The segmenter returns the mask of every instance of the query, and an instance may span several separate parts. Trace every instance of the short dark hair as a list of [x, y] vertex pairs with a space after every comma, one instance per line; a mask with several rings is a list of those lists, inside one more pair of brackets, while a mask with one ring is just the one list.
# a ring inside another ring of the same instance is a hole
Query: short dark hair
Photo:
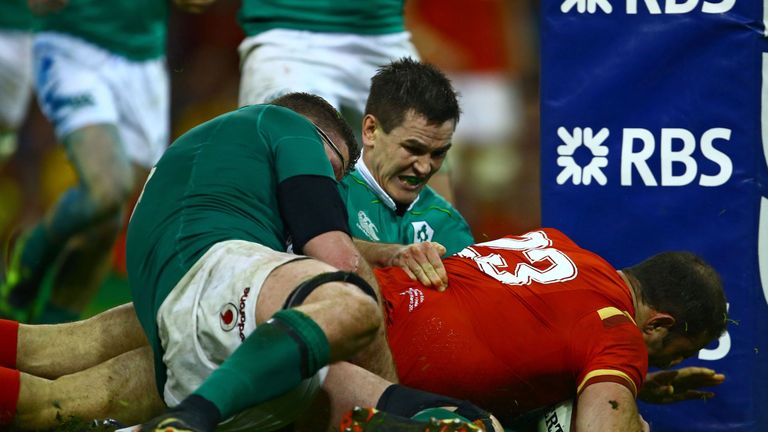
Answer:
[[461, 111], [458, 102], [458, 96], [449, 79], [438, 69], [434, 66], [408, 58], [403, 58], [379, 69], [371, 81], [371, 87], [364, 114], [370, 114], [376, 117], [384, 132], [388, 133], [403, 122], [406, 114], [410, 110], [414, 110], [416, 114], [423, 115], [429, 124], [439, 125], [449, 120], [458, 123]]
[[637, 280], [641, 286], [635, 291], [644, 303], [658, 311], [668, 313], [677, 321], [670, 331], [690, 337], [706, 335], [709, 340], [718, 337], [726, 330], [727, 316], [726, 299], [720, 278], [716, 270], [697, 255], [689, 252], [667, 252], [658, 254], [622, 271]]
[[361, 151], [361, 147], [357, 141], [351, 128], [338, 111], [329, 103], [324, 99], [318, 96], [312, 94], [300, 92], [293, 92], [277, 97], [268, 103], [284, 107], [292, 110], [310, 119], [314, 124], [327, 133], [334, 132], [342, 137], [349, 153], [349, 160], [346, 174], [353, 169], [357, 160], [360, 156]]

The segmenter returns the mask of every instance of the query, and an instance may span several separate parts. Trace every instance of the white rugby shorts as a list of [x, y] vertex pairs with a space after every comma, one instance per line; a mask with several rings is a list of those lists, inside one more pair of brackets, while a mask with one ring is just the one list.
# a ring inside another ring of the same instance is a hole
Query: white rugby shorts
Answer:
[[306, 92], [320, 96], [338, 109], [347, 108], [361, 116], [364, 110], [370, 87], [370, 81], [378, 68], [403, 57], [418, 59], [418, 55], [410, 40], [410, 34], [406, 32], [383, 35], [361, 35], [341, 33], [323, 33], [284, 29], [275, 29], [245, 39], [240, 45], [241, 78], [239, 100], [239, 106], [262, 103], [289, 92]]
[[8, 30], [2, 29], [0, 33], [0, 131], [4, 130], [13, 131], [19, 128], [27, 111], [32, 91], [32, 32]]
[[126, 153], [132, 161], [146, 168], [152, 167], [164, 152], [169, 140], [169, 82], [164, 57], [145, 61], [132, 61], [78, 38], [55, 32], [41, 32], [34, 38], [33, 55], [36, 78], [35, 86], [40, 107], [53, 126], [59, 140], [77, 129], [87, 126], [106, 123], [116, 125]]
[[[275, 251], [259, 244], [236, 240], [217, 243], [199, 260], [179, 282], [162, 304], [157, 315], [159, 335], [164, 351], [163, 360], [167, 368], [167, 380], [164, 390], [164, 400], [170, 406], [175, 406], [196, 389], [256, 328], [255, 316], [256, 302], [265, 279], [276, 268], [288, 262], [305, 257]], [[272, 430], [290, 424], [308, 407], [321, 385], [328, 371], [324, 367], [320, 372], [284, 395], [240, 413], [221, 425], [217, 430], [228, 431], [247, 430], [251, 431]]]

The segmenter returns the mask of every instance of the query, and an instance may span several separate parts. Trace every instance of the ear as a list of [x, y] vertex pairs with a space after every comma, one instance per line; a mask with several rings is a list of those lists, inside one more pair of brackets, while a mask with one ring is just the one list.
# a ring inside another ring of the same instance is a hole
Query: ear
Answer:
[[370, 114], [366, 114], [363, 119], [362, 124], [362, 138], [364, 147], [373, 147], [375, 144], [375, 134], [377, 127], [377, 121], [375, 117]]
[[643, 326], [643, 333], [652, 336], [654, 335], [664, 337], [669, 333], [669, 329], [674, 325], [676, 321], [674, 317], [669, 314], [660, 312], [653, 312], [649, 319], [645, 323]]

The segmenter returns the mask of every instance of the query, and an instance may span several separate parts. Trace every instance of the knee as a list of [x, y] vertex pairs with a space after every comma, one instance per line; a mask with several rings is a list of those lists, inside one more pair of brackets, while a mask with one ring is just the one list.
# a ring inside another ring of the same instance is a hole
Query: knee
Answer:
[[375, 300], [360, 290], [357, 286], [346, 283], [340, 283], [345, 286], [342, 289], [344, 294], [338, 293], [336, 298], [339, 303], [336, 309], [342, 314], [348, 317], [345, 320], [354, 334], [353, 336], [357, 339], [357, 343], [363, 346], [367, 345], [375, 339], [383, 324], [382, 312], [379, 306]]
[[381, 309], [374, 299], [364, 293], [357, 287], [350, 284], [345, 284], [351, 286], [349, 297], [349, 310], [355, 311], [361, 325], [361, 332], [365, 334], [376, 335], [382, 325], [383, 319]]

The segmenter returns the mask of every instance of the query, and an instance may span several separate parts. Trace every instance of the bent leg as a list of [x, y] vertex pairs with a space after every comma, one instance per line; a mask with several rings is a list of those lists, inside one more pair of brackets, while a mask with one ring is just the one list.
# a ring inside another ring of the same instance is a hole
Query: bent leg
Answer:
[[[329, 339], [331, 346], [346, 351], [333, 357], [331, 361], [348, 360], [392, 382], [398, 382], [393, 359], [386, 340], [385, 329], [381, 322], [381, 312], [377, 310], [374, 314], [368, 315], [367, 308], [335, 303], [340, 298], [344, 298], [343, 293], [334, 293], [333, 284], [326, 284], [316, 289], [298, 309], [312, 317], [324, 330]], [[257, 321], [262, 322], [281, 308], [287, 298], [299, 284], [315, 275], [336, 270], [332, 266], [313, 260], [303, 260], [286, 264], [276, 269], [265, 282], [265, 286], [258, 300], [256, 312]], [[359, 341], [346, 338], [345, 333], [352, 333], [356, 325], [374, 325], [378, 328], [373, 338], [368, 338], [364, 344], [356, 345]], [[354, 285], [344, 284], [348, 293], [355, 302], [365, 301], [370, 298]]]
[[19, 325], [16, 368], [21, 371], [39, 377], [52, 379], [84, 370], [99, 364], [107, 360], [140, 347], [148, 346], [147, 340], [136, 316], [132, 303], [116, 307], [83, 321], [54, 325]]
[[287, 263], [272, 271], [263, 284], [257, 301], [256, 312], [257, 322], [272, 317], [269, 321], [259, 325], [218, 369], [217, 368], [193, 394], [212, 402], [218, 410], [222, 419], [271, 399], [295, 387], [304, 379], [311, 377], [322, 367], [332, 362], [347, 358], [367, 345], [374, 339], [381, 323], [381, 314], [375, 301], [354, 285], [343, 282], [331, 282], [320, 285], [310, 294], [302, 305], [293, 309], [280, 311], [282, 304], [295, 287], [315, 275], [336, 271], [332, 266], [313, 260], [299, 260]]

